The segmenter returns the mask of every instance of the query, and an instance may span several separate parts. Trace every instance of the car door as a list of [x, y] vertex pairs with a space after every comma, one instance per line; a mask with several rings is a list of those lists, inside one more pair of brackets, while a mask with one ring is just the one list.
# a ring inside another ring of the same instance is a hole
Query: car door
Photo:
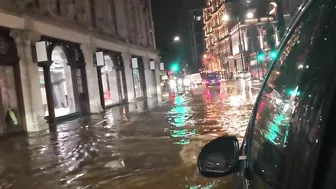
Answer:
[[[255, 113], [250, 121], [251, 125], [248, 130], [245, 152], [248, 158], [246, 179], [248, 184], [248, 188], [257, 189], [298, 188], [309, 188], [309, 180], [312, 176], [319, 149], [319, 144], [316, 140], [320, 138], [324, 127], [322, 118], [329, 107], [328, 103], [332, 100], [328, 95], [333, 91], [334, 82], [336, 53], [334, 47], [336, 43], [335, 0], [321, 0], [306, 3], [301, 12], [302, 16], [298, 17], [293, 27], [281, 45], [278, 56], [274, 62], [264, 84], [256, 104]], [[292, 179], [297, 178], [295, 183]], [[296, 175], [291, 173], [296, 171]]]

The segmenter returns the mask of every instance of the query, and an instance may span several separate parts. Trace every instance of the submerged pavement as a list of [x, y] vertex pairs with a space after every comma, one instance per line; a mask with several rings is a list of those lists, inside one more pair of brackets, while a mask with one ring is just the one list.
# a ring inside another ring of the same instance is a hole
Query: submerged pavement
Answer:
[[0, 189], [20, 189], [24, 188], [45, 189], [59, 189], [63, 188], [76, 189], [92, 188], [111, 189], [201, 189], [230, 188], [230, 178], [214, 179], [207, 179], [200, 176], [197, 171], [196, 164], [196, 158], [201, 148], [208, 142], [218, 136], [230, 134], [235, 135], [241, 140], [245, 132], [246, 127], [260, 84], [255, 84], [248, 81], [230, 81], [223, 83], [220, 87], [206, 88], [200, 88], [170, 93], [168, 101], [158, 106], [155, 100], [112, 108], [104, 114], [82, 118], [57, 125], [53, 130], [30, 134], [26, 136], [17, 136], [0, 140]]

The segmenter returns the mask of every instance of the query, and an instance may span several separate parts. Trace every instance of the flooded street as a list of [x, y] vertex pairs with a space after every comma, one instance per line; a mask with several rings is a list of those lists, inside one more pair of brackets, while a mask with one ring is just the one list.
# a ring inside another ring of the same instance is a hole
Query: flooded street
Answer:
[[112, 108], [103, 115], [95, 115], [57, 125], [54, 130], [30, 134], [26, 136], [15, 136], [0, 140], [0, 189], [20, 189], [24, 188], [45, 189], [58, 189], [62, 188], [71, 189], [97, 188], [102, 189], [201, 189], [230, 188], [230, 177], [217, 180], [204, 178], [199, 175], [196, 168], [196, 158], [202, 146], [215, 137], [228, 134], [234, 134], [241, 140], [244, 134], [249, 117], [256, 95], [259, 90], [260, 84], [249, 81], [230, 81], [223, 84], [219, 87], [194, 89], [180, 93], [171, 93], [167, 101], [156, 108], [156, 102], [141, 102], [127, 106]]

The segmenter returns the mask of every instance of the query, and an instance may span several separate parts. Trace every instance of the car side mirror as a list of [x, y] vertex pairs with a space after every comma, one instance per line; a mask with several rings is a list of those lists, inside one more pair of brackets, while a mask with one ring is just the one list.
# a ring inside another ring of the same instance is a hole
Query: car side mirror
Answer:
[[198, 169], [201, 175], [205, 177], [213, 178], [226, 176], [233, 173], [237, 171], [239, 167], [239, 144], [237, 138], [233, 136], [226, 136], [220, 137], [215, 139], [211, 141], [203, 147], [198, 157], [197, 166], [198, 164]]
[[279, 188], [280, 184], [283, 182], [284, 178], [284, 174], [285, 156], [283, 152], [276, 146], [272, 143], [269, 141], [265, 141], [262, 145], [259, 151], [255, 165], [255, 171], [258, 176], [266, 183], [267, 183], [275, 188]]

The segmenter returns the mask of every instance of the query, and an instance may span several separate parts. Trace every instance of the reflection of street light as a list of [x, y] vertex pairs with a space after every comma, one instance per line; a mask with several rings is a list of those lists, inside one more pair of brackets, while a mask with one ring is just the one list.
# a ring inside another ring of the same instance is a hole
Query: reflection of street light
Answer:
[[246, 17], [250, 19], [254, 17], [254, 14], [252, 12], [248, 12], [246, 15]]
[[207, 55], [203, 55], [203, 58], [207, 58]]
[[225, 13], [222, 18], [223, 21], [228, 21], [229, 20], [229, 16]]
[[173, 42], [179, 42], [180, 40], [179, 36], [175, 36], [173, 40], [175, 41]]

